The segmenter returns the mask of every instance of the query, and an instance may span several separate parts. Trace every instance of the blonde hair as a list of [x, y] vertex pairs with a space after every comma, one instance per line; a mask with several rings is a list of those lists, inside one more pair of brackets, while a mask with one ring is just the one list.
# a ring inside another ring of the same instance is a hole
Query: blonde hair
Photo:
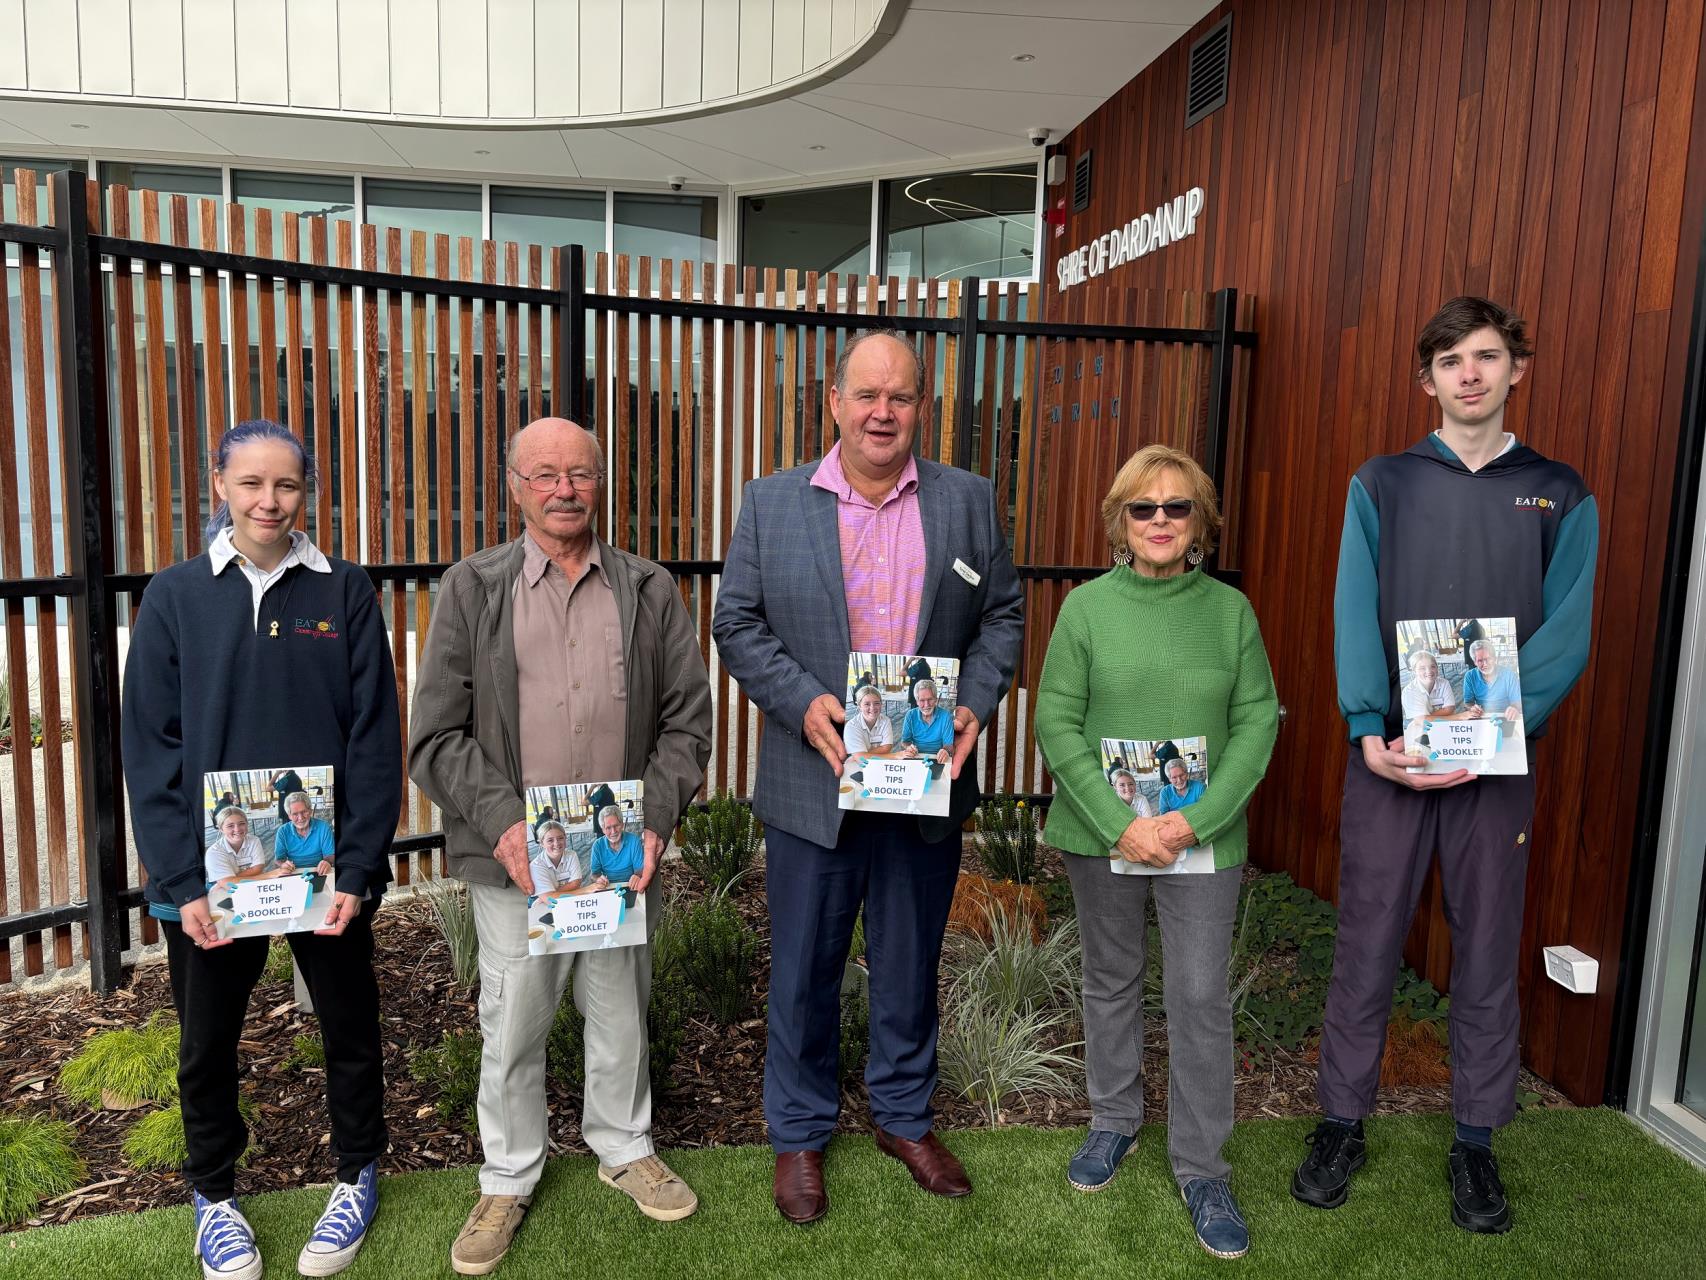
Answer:
[[1125, 533], [1126, 505], [1145, 492], [1163, 471], [1170, 468], [1178, 471], [1184, 480], [1185, 495], [1194, 502], [1191, 523], [1192, 539], [1206, 555], [1214, 553], [1222, 525], [1222, 519], [1213, 482], [1197, 461], [1186, 452], [1155, 443], [1139, 449], [1121, 466], [1101, 504], [1101, 514], [1110, 551], [1116, 551], [1128, 545]]

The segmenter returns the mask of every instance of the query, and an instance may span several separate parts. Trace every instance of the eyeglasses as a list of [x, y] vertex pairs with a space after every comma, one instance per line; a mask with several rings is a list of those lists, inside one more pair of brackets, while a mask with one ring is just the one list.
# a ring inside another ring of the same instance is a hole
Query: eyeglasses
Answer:
[[1170, 500], [1162, 503], [1140, 500], [1126, 503], [1126, 511], [1132, 519], [1141, 523], [1145, 523], [1153, 520], [1158, 510], [1164, 512], [1169, 520], [1186, 520], [1194, 511], [1194, 500]]
[[512, 472], [522, 479], [536, 493], [551, 493], [556, 491], [565, 479], [574, 490], [591, 490], [598, 484], [600, 477], [596, 472], [578, 470], [565, 473], [543, 472], [528, 476], [524, 476], [512, 468]]

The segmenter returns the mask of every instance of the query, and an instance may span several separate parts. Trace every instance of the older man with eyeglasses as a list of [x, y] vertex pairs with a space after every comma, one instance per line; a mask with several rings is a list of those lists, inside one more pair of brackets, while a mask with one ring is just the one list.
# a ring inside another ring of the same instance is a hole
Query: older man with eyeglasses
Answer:
[[658, 916], [658, 858], [700, 783], [710, 748], [710, 690], [696, 635], [672, 578], [661, 566], [617, 550], [593, 532], [605, 478], [601, 447], [592, 433], [565, 419], [545, 418], [517, 432], [509, 447], [510, 493], [525, 519], [522, 537], [465, 558], [445, 573], [421, 658], [410, 737], [410, 775], [442, 809], [450, 871], [469, 884], [480, 947], [482, 1056], [478, 1114], [484, 1157], [479, 1200], [450, 1251], [457, 1274], [487, 1275], [504, 1257], [542, 1172], [547, 1144], [544, 1046], [572, 969], [575, 1004], [586, 1017], [582, 1134], [598, 1158], [600, 1180], [630, 1195], [646, 1216], [665, 1221], [687, 1217], [698, 1206], [693, 1191], [656, 1156], [652, 1141], [647, 1014], [651, 973], [649, 945], [530, 957], [526, 906], [531, 889], [524, 787], [644, 779], [643, 861], [634, 886], [647, 894], [648, 921]]

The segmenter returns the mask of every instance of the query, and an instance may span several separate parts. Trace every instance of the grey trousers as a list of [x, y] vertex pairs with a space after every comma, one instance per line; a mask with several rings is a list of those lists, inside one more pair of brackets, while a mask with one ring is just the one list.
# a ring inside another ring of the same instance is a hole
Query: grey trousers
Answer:
[[1146, 955], [1145, 905], [1154, 891], [1163, 944], [1163, 996], [1169, 1047], [1168, 1150], [1177, 1183], [1201, 1177], [1225, 1179], [1231, 1171], [1220, 1152], [1232, 1129], [1234, 1052], [1228, 966], [1242, 867], [1229, 867], [1212, 873], [1149, 876], [1114, 874], [1107, 858], [1062, 854], [1073, 890], [1082, 946], [1087, 1079], [1093, 1128], [1135, 1136], [1143, 1118], [1143, 991]]
[[[575, 1004], [586, 1020], [582, 1135], [603, 1164], [612, 1167], [653, 1154], [647, 1016], [651, 975], [650, 945], [541, 956], [527, 954], [527, 896], [514, 886], [469, 885], [480, 947], [479, 1018], [484, 1039], [477, 1110], [485, 1161], [480, 1172], [481, 1192], [488, 1195], [530, 1195], [541, 1176], [547, 1149], [545, 1057], [548, 1034], [572, 971]], [[646, 894], [648, 929], [656, 920], [661, 901], [657, 876]]]

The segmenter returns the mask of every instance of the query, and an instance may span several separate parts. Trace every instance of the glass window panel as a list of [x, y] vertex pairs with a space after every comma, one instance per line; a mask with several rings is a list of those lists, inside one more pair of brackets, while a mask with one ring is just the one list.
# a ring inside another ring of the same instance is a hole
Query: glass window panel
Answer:
[[[615, 253], [651, 257], [654, 287], [661, 276], [657, 259], [715, 263], [717, 256], [717, 202], [711, 198], [657, 194], [618, 194], [614, 201], [614, 245]], [[637, 273], [637, 260], [632, 269]]]
[[[406, 231], [421, 230], [429, 235], [442, 234], [480, 238], [482, 229], [480, 188], [473, 186], [368, 180], [364, 185], [367, 221], [381, 227], [399, 227]], [[404, 251], [406, 264], [408, 248], [405, 235]]]
[[579, 245], [592, 254], [603, 251], [606, 245], [606, 198], [603, 192], [559, 191], [494, 187], [491, 194], [492, 240], [500, 242], [512, 241], [524, 245], [539, 245], [547, 248], [565, 245]]
[[[130, 189], [131, 236], [142, 238], [140, 191], [146, 190], [160, 193], [159, 211], [162, 239], [169, 239], [170, 220], [169, 195], [183, 195], [189, 199], [189, 243], [199, 244], [199, 200], [203, 198], [223, 199], [223, 177], [220, 169], [158, 164], [102, 162], [100, 171], [103, 194], [111, 185], [122, 184]], [[110, 224], [110, 208], [103, 197], [104, 214]]]
[[[303, 217], [325, 217], [331, 220], [355, 221], [354, 180], [350, 177], [241, 171], [232, 173], [233, 198], [245, 207], [246, 248], [252, 253], [255, 248], [255, 210], [264, 207], [274, 212], [274, 228], [282, 226], [278, 216], [289, 211]], [[335, 241], [329, 241], [328, 252], [334, 252]]]
[[1032, 165], [884, 182], [883, 196], [886, 233], [885, 271], [887, 275], [950, 278], [1032, 277], [1036, 221], [1037, 171]]
[[[48, 178], [51, 173], [67, 169], [87, 174], [87, 163], [79, 159], [51, 158], [0, 158], [0, 183], [4, 186], [3, 209], [0, 213], [0, 221], [17, 222], [18, 214], [13, 185], [15, 168], [32, 169], [36, 174], [38, 220], [46, 222]], [[15, 254], [16, 246], [10, 246], [9, 251]]]
[[748, 197], [741, 202], [741, 265], [806, 271], [867, 273], [869, 264], [872, 187], [868, 183], [845, 187]]

